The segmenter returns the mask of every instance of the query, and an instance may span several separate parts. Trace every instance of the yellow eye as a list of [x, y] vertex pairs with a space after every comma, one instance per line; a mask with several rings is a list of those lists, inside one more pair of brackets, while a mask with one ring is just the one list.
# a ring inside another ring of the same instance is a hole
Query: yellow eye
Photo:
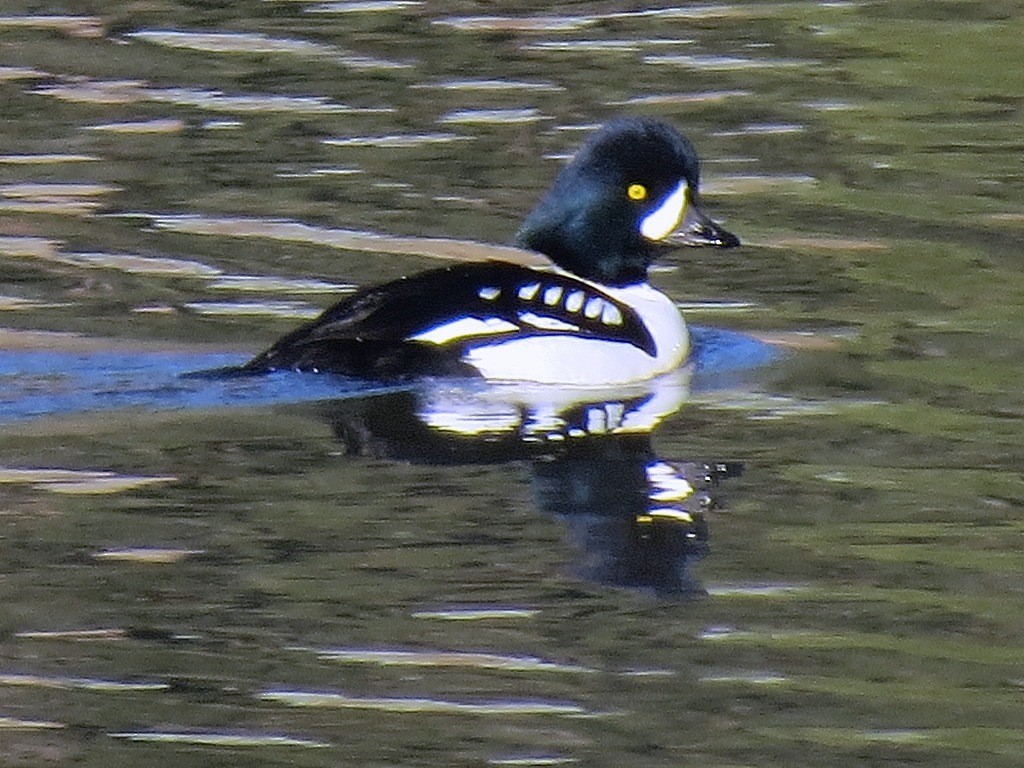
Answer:
[[628, 186], [627, 191], [627, 195], [631, 200], [638, 201], [646, 199], [648, 192], [645, 186], [639, 183], [633, 183]]

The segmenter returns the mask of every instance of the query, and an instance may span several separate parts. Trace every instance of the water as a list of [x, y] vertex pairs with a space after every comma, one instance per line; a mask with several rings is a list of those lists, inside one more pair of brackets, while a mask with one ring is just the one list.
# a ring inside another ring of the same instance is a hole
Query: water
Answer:
[[[1021, 91], [1024, 3], [739, 3], [643, 9], [606, 3], [542, 4], [252, 2], [227, 4], [12, 3], [0, 19], [0, 379], [0, 750], [7, 765], [563, 765], [724, 766], [1021, 764], [1022, 462]], [[602, 393], [564, 412], [548, 401], [486, 400], [467, 390], [368, 392], [351, 382], [180, 380], [178, 372], [240, 361], [345, 291], [452, 259], [504, 255], [519, 221], [590, 127], [622, 112], [659, 115], [684, 129], [702, 153], [706, 208], [745, 241], [739, 250], [677, 252], [654, 277], [697, 325], [699, 370], [689, 379], [634, 392]], [[487, 441], [409, 426], [458, 417]], [[619, 433], [575, 441], [572, 429]]]

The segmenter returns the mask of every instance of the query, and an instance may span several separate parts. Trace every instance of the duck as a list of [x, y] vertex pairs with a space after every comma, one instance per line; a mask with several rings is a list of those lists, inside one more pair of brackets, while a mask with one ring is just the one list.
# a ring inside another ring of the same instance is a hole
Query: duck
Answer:
[[584, 142], [520, 226], [514, 245], [547, 256], [551, 267], [541, 268], [494, 260], [454, 264], [361, 289], [283, 337], [239, 368], [244, 373], [287, 371], [336, 374], [381, 381], [468, 376], [489, 381], [584, 387], [625, 385], [650, 379], [683, 366], [690, 348], [688, 329], [675, 302], [648, 282], [649, 267], [674, 244], [731, 248], [740, 240], [702, 211], [700, 195], [700, 162], [693, 144], [669, 123], [648, 117], [623, 117], [605, 124]]

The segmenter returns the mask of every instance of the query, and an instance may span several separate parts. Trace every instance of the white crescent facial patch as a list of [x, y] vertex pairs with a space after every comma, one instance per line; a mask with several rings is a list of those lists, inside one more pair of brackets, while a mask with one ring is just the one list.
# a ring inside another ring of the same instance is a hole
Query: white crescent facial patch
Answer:
[[642, 218], [640, 225], [640, 232], [646, 238], [653, 241], [662, 240], [674, 231], [682, 220], [688, 200], [688, 186], [686, 181], [682, 180], [672, 192], [652, 211]]

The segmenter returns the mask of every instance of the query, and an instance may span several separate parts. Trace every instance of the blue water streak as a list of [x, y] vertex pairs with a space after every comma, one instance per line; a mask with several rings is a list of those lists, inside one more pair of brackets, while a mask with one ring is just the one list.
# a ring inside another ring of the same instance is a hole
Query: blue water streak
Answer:
[[[170, 410], [234, 407], [358, 397], [398, 388], [336, 376], [281, 372], [267, 375], [224, 377], [189, 377], [182, 374], [237, 365], [246, 361], [246, 355], [219, 353], [153, 352], [79, 352], [32, 350], [0, 351], [0, 421], [12, 421], [44, 416], [134, 408]], [[695, 387], [706, 389], [731, 376], [771, 361], [778, 353], [772, 347], [743, 334], [704, 327], [691, 328], [694, 343]]]

